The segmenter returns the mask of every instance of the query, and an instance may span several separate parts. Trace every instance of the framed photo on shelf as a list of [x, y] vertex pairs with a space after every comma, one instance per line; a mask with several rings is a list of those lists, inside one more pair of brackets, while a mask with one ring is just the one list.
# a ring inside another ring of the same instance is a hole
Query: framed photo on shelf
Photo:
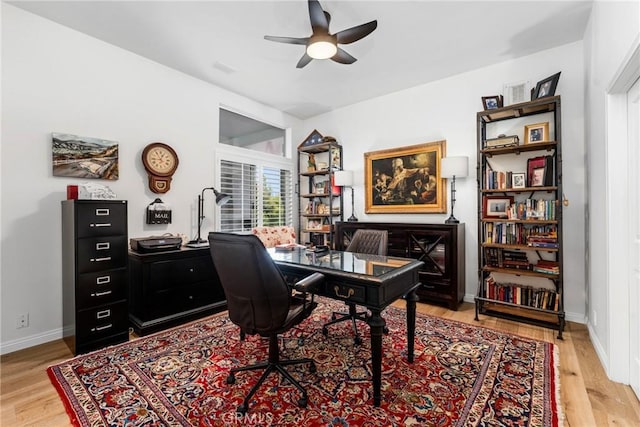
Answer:
[[547, 142], [549, 141], [549, 122], [540, 123], [525, 125], [524, 132], [524, 144]]
[[525, 188], [526, 186], [526, 174], [524, 173], [513, 173], [512, 176], [512, 188]]
[[561, 72], [559, 72], [551, 76], [538, 82], [533, 92], [532, 100], [541, 98], [545, 97], [554, 96], [555, 92], [559, 79]]
[[483, 218], [487, 219], [498, 218], [508, 218], [508, 213], [509, 208], [513, 203], [514, 199], [513, 196], [483, 196]]
[[[545, 156], [538, 157], [534, 157], [527, 160], [527, 186], [531, 187], [536, 186], [544, 186], [544, 171], [547, 161]], [[535, 182], [539, 182], [538, 180], [540, 177], [540, 172], [534, 172], [539, 169], [542, 169], [542, 184], [534, 185], [534, 176], [535, 178]]]
[[446, 140], [428, 143], [365, 153], [365, 213], [446, 213], [446, 181], [441, 177], [440, 163], [446, 152]]
[[494, 96], [490, 96], [482, 97], [482, 102], [484, 110], [488, 110], [495, 109], [503, 107], [503, 96], [501, 95], [496, 95]]
[[544, 186], [545, 180], [545, 168], [534, 168], [533, 171], [531, 181], [531, 185], [529, 185], [533, 187]]

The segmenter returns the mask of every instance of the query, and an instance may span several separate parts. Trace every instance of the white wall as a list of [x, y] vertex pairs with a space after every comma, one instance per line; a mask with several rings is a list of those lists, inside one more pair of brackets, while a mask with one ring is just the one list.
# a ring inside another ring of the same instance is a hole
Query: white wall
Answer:
[[[214, 152], [218, 137], [218, 108], [221, 104], [280, 127], [299, 127], [299, 121], [283, 113], [200, 81], [136, 55], [2, 3], [2, 55], [1, 230], [1, 354], [61, 337], [62, 318], [61, 227], [60, 201], [66, 198], [66, 186], [84, 181], [51, 176], [51, 132], [61, 132], [119, 141], [120, 178], [116, 181], [96, 181], [110, 186], [120, 198], [128, 200], [129, 237], [172, 233], [196, 234], [196, 198], [202, 188], [215, 184]], [[140, 160], [142, 148], [154, 140], [169, 143], [177, 152], [181, 160], [169, 193], [159, 196], [173, 208], [173, 224], [166, 226], [148, 226], [144, 224], [145, 207], [158, 196], [148, 189], [147, 177]], [[15, 329], [16, 315], [29, 312], [29, 328]], [[209, 219], [203, 224], [203, 234], [214, 226]]]
[[466, 300], [472, 301], [477, 289], [477, 253], [476, 112], [482, 109], [481, 97], [502, 93], [504, 83], [528, 80], [533, 84], [559, 71], [562, 72], [556, 92], [562, 97], [563, 157], [564, 191], [571, 204], [564, 209], [565, 279], [565, 309], [569, 320], [585, 323], [585, 260], [584, 213], [585, 207], [584, 164], [585, 152], [583, 128], [583, 87], [584, 83], [582, 41], [570, 44], [511, 61], [505, 62], [343, 108], [305, 121], [304, 126], [336, 137], [343, 146], [344, 165], [354, 170], [356, 215], [361, 221], [443, 223], [448, 214], [364, 214], [364, 162], [363, 153], [387, 148], [398, 147], [445, 139], [447, 143], [446, 155], [467, 155], [470, 159], [469, 178], [456, 181], [457, 199], [454, 213], [459, 220], [466, 223]]
[[[594, 2], [591, 17], [585, 35], [585, 95], [586, 99], [585, 122], [587, 151], [588, 191], [589, 201], [587, 231], [589, 236], [588, 257], [588, 312], [591, 337], [599, 357], [611, 378], [618, 381], [628, 382], [628, 354], [629, 328], [628, 285], [620, 282], [617, 277], [626, 266], [618, 266], [616, 256], [624, 241], [617, 237], [624, 235], [625, 198], [616, 198], [615, 188], [620, 186], [626, 178], [625, 166], [627, 162], [625, 141], [616, 139], [608, 140], [609, 125], [606, 118], [611, 112], [607, 110], [608, 96], [607, 91], [613, 82], [614, 77], [640, 36], [640, 2]], [[637, 211], [629, 214], [637, 217]]]

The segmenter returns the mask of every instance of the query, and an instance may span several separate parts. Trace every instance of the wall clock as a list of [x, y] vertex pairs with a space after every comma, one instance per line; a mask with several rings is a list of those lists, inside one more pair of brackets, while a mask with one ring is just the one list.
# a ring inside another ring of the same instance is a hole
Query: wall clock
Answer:
[[169, 145], [159, 142], [155, 142], [146, 146], [142, 154], [142, 161], [149, 178], [149, 187], [153, 193], [166, 193], [170, 188], [172, 177], [178, 167], [179, 161], [177, 154]]

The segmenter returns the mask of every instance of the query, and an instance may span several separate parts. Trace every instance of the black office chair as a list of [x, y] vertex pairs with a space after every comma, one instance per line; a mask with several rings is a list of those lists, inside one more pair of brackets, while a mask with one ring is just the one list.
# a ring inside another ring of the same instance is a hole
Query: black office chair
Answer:
[[[345, 251], [366, 254], [383, 255], [387, 255], [388, 238], [388, 234], [387, 230], [358, 229], [354, 234]], [[325, 336], [328, 335], [328, 326], [345, 321], [351, 320], [354, 334], [354, 342], [357, 346], [363, 342], [358, 332], [356, 324], [356, 320], [367, 321], [367, 311], [357, 312], [355, 303], [347, 303], [349, 309], [349, 313], [337, 312], [332, 313], [332, 320], [324, 325], [322, 331]], [[388, 332], [386, 325], [383, 331]]]
[[257, 334], [269, 338], [269, 348], [268, 361], [249, 366], [233, 368], [227, 378], [228, 385], [235, 383], [235, 372], [260, 369], [265, 369], [259, 380], [251, 389], [237, 411], [243, 414], [247, 412], [250, 399], [271, 372], [277, 371], [301, 392], [302, 396], [297, 402], [300, 407], [307, 407], [307, 392], [283, 367], [287, 365], [308, 363], [310, 372], [316, 372], [316, 367], [312, 358], [280, 361], [277, 335], [288, 330], [309, 316], [317, 304], [310, 293], [325, 278], [321, 273], [315, 273], [297, 282], [293, 288], [302, 294], [294, 295], [261, 241], [255, 235], [241, 235], [211, 232], [208, 237], [211, 255], [227, 300], [229, 319], [240, 327], [242, 332], [250, 335]]

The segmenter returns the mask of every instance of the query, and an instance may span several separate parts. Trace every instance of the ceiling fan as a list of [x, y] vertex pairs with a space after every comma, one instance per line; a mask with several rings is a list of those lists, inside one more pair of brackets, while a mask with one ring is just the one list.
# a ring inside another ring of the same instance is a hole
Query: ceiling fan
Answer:
[[330, 14], [322, 9], [318, 0], [308, 0], [309, 15], [312, 28], [312, 36], [301, 38], [270, 36], [263, 36], [266, 40], [283, 43], [302, 45], [306, 46], [304, 54], [297, 64], [297, 68], [302, 68], [308, 64], [313, 59], [331, 59], [336, 62], [344, 64], [353, 64], [357, 59], [339, 47], [338, 44], [349, 44], [359, 40], [373, 32], [377, 27], [377, 20], [372, 21], [361, 25], [346, 29], [334, 34], [329, 34], [329, 25], [331, 18]]

